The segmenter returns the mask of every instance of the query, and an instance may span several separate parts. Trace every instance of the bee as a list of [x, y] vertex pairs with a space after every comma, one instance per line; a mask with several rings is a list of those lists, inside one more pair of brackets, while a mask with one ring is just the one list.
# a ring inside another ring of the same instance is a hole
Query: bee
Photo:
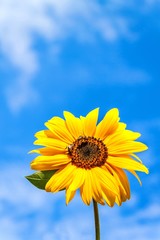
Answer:
[[72, 151], [74, 144], [72, 144], [68, 146], [68, 151], [69, 155], [72, 155]]
[[83, 136], [79, 136], [78, 139], [79, 140], [83, 138]]

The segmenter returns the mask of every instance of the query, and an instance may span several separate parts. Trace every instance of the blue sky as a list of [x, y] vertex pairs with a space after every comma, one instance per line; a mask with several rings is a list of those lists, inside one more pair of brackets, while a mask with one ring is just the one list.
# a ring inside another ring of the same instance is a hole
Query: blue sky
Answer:
[[86, 113], [96, 107], [100, 107], [100, 120], [111, 107], [119, 107], [121, 121], [127, 122], [128, 128], [142, 133], [141, 140], [149, 146], [149, 150], [139, 155], [150, 170], [150, 175], [140, 174], [143, 184], [141, 188], [136, 179], [129, 175], [132, 194], [131, 200], [125, 203], [120, 207], [109, 208], [108, 206], [100, 206], [102, 240], [111, 239], [159, 240], [160, 232], [160, 205], [159, 201], [160, 191], [159, 187], [160, 179], [159, 143], [160, 125], [159, 95], [160, 85], [159, 77], [160, 73], [159, 63], [160, 47], [160, 24], [159, 20], [160, 0], [127, 1], [123, 0], [83, 0], [79, 1], [67, 0], [58, 1], [52, 0], [13, 0], [0, 0], [0, 94], [1, 100], [0, 104], [1, 112], [0, 124], [1, 140], [1, 153], [0, 160], [1, 164], [0, 185], [0, 239], [9, 240], [21, 240], [34, 239], [49, 240], [53, 239], [64, 240], [87, 240], [94, 239], [94, 228], [92, 206], [88, 207], [83, 204], [78, 193], [69, 206], [65, 206], [64, 192], [53, 194], [46, 193], [35, 188], [23, 177], [32, 173], [29, 164], [33, 157], [27, 154], [29, 150], [33, 149], [34, 133], [44, 128], [44, 122], [56, 115], [61, 117], [63, 110], [69, 110], [78, 116]]

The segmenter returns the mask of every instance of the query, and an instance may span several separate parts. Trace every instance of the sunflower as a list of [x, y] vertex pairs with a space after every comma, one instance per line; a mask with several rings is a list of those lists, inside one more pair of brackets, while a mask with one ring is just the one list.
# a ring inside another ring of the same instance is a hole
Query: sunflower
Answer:
[[61, 190], [66, 190], [66, 205], [73, 199], [77, 190], [80, 189], [80, 194], [82, 199], [85, 204], [89, 205], [92, 200], [103, 205], [106, 203], [112, 207], [115, 203], [120, 206], [123, 202], [130, 198], [130, 185], [125, 170], [129, 171], [132, 174], [141, 182], [136, 172], [137, 171], [148, 173], [148, 169], [143, 165], [141, 160], [135, 153], [143, 151], [147, 149], [146, 145], [135, 140], [140, 137], [140, 134], [126, 129], [126, 124], [119, 122], [119, 112], [117, 108], [114, 108], [107, 112], [103, 119], [97, 125], [99, 109], [97, 108], [87, 114], [86, 117], [80, 116], [80, 118], [75, 117], [71, 112], [64, 111], [64, 119], [55, 116], [45, 123], [47, 129], [36, 133], [35, 136], [38, 139], [33, 143], [44, 147], [31, 151], [39, 154], [31, 163], [31, 168], [35, 170], [45, 171], [50, 170], [56, 170], [46, 184], [44, 189], [48, 192], [57, 192]]

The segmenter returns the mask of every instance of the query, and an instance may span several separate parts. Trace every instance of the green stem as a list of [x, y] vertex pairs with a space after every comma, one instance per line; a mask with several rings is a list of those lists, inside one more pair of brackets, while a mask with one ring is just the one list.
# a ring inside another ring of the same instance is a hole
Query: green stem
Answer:
[[100, 227], [99, 218], [98, 207], [97, 202], [93, 199], [94, 214], [95, 226], [95, 238], [96, 236], [95, 240], [100, 240]]

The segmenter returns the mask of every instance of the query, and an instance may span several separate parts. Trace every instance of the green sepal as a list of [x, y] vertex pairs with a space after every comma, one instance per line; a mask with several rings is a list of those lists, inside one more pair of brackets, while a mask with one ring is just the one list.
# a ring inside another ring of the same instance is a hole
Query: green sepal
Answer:
[[46, 184], [49, 180], [55, 173], [58, 170], [49, 170], [45, 171], [40, 171], [34, 173], [34, 174], [24, 177], [29, 181], [35, 186], [40, 189], [45, 190], [45, 186]]

